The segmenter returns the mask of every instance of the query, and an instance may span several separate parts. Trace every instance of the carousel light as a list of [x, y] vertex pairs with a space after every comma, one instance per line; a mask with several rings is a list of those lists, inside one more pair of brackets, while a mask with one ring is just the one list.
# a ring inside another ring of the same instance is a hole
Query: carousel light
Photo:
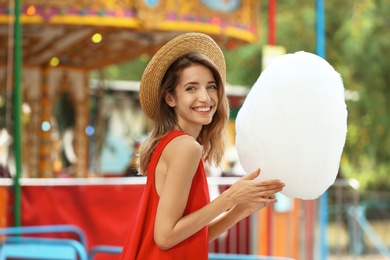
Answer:
[[28, 123], [30, 121], [31, 113], [31, 108], [28, 103], [23, 103], [22, 106], [22, 110], [21, 119], [23, 123]]
[[46, 131], [49, 131], [51, 128], [51, 124], [49, 123], [51, 122], [45, 121], [43, 122], [42, 123], [41, 127], [42, 131], [48, 132]]
[[50, 61], [50, 66], [54, 67], [59, 65], [60, 61], [58, 57], [52, 57]]
[[218, 17], [214, 17], [211, 19], [211, 23], [214, 25], [220, 25], [221, 23], [221, 19]]
[[177, 17], [176, 13], [172, 12], [171, 12], [167, 14], [167, 20], [168, 20], [172, 21], [177, 19]]
[[26, 11], [27, 16], [28, 15], [32, 15], [31, 16], [36, 14], [36, 10], [35, 6], [32, 5], [28, 7]]
[[147, 0], [145, 1], [148, 6], [151, 7], [156, 7], [159, 3], [159, 1], [157, 0]]
[[102, 40], [102, 35], [99, 33], [95, 33], [91, 38], [92, 42], [96, 43], [100, 43]]
[[86, 127], [85, 131], [88, 136], [92, 136], [93, 135], [95, 130], [93, 126], [90, 125]]
[[115, 13], [115, 16], [119, 17], [123, 17], [124, 16], [124, 12], [121, 8], [119, 11], [118, 9]]

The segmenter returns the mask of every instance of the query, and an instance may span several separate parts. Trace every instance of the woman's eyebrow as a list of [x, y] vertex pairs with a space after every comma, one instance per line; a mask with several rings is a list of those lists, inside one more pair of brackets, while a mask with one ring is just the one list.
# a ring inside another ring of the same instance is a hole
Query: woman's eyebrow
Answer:
[[[190, 82], [186, 82], [184, 85], [184, 86], [191, 85], [196, 85], [201, 84], [197, 81], [188, 81]], [[216, 84], [216, 81], [214, 80], [210, 81], [208, 81], [207, 84]]]
[[185, 82], [184, 86], [189, 85], [199, 84], [199, 82], [195, 81], [191, 81], [186, 83]]

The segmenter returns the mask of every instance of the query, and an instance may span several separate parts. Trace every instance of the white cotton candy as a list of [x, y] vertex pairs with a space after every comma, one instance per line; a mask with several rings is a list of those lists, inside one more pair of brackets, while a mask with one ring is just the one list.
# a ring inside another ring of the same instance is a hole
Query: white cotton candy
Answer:
[[317, 198], [325, 192], [334, 182], [337, 175], [341, 156], [345, 142], [347, 130], [347, 111], [344, 96], [344, 89], [341, 77], [328, 62], [316, 55], [301, 51], [296, 53], [283, 55], [275, 59], [261, 74], [249, 93], [237, 116], [236, 123], [236, 144], [240, 162], [247, 173], [254, 172], [257, 168], [261, 168], [260, 179], [279, 179], [286, 184], [282, 194], [290, 198], [313, 199]]

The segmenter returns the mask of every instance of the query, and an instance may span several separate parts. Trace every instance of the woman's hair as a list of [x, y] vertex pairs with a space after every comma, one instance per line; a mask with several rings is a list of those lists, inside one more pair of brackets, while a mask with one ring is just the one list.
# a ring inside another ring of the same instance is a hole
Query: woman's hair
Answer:
[[211, 123], [203, 126], [197, 140], [203, 147], [203, 161], [210, 162], [216, 165], [220, 165], [225, 149], [225, 138], [229, 115], [229, 107], [227, 98], [225, 94], [225, 87], [221, 77], [216, 66], [206, 55], [195, 52], [190, 52], [178, 59], [172, 64], [164, 75], [159, 93], [159, 113], [156, 118], [154, 128], [145, 142], [143, 143], [140, 155], [140, 171], [143, 175], [147, 175], [147, 167], [150, 161], [153, 152], [157, 144], [161, 138], [174, 129], [177, 124], [177, 118], [174, 109], [167, 104], [164, 98], [167, 92], [175, 96], [174, 91], [179, 82], [181, 73], [183, 69], [193, 66], [195, 64], [200, 64], [210, 69], [215, 79], [218, 90], [218, 106]]

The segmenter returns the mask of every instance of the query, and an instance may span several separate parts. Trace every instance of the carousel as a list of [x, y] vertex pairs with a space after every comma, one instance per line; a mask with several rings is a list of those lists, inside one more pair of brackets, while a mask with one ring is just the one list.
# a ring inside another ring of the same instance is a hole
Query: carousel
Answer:
[[[76, 0], [55, 0], [51, 1], [33, 0], [22, 1], [20, 12], [20, 19], [22, 31], [21, 48], [22, 61], [21, 72], [21, 96], [22, 104], [21, 117], [22, 177], [33, 178], [50, 178], [60, 176], [64, 169], [71, 171], [68, 175], [72, 177], [84, 177], [95, 176], [99, 168], [92, 166], [100, 159], [91, 157], [91, 140], [101, 133], [101, 124], [91, 121], [90, 99], [91, 95], [90, 73], [110, 65], [129, 61], [142, 55], [151, 55], [170, 39], [186, 31], [196, 31], [209, 34], [224, 48], [234, 48], [240, 45], [259, 41], [259, 4], [257, 0], [214, 1], [197, 0], [180, 2], [169, 0]], [[13, 1], [0, 0], [0, 98], [5, 102], [0, 102], [2, 112], [5, 116], [0, 122], [0, 128], [12, 129], [12, 116], [7, 104], [13, 90], [13, 77], [15, 70], [13, 66], [14, 44], [13, 14], [14, 10]], [[135, 130], [134, 135], [139, 135], [143, 130]], [[129, 91], [133, 90], [129, 84]]]

